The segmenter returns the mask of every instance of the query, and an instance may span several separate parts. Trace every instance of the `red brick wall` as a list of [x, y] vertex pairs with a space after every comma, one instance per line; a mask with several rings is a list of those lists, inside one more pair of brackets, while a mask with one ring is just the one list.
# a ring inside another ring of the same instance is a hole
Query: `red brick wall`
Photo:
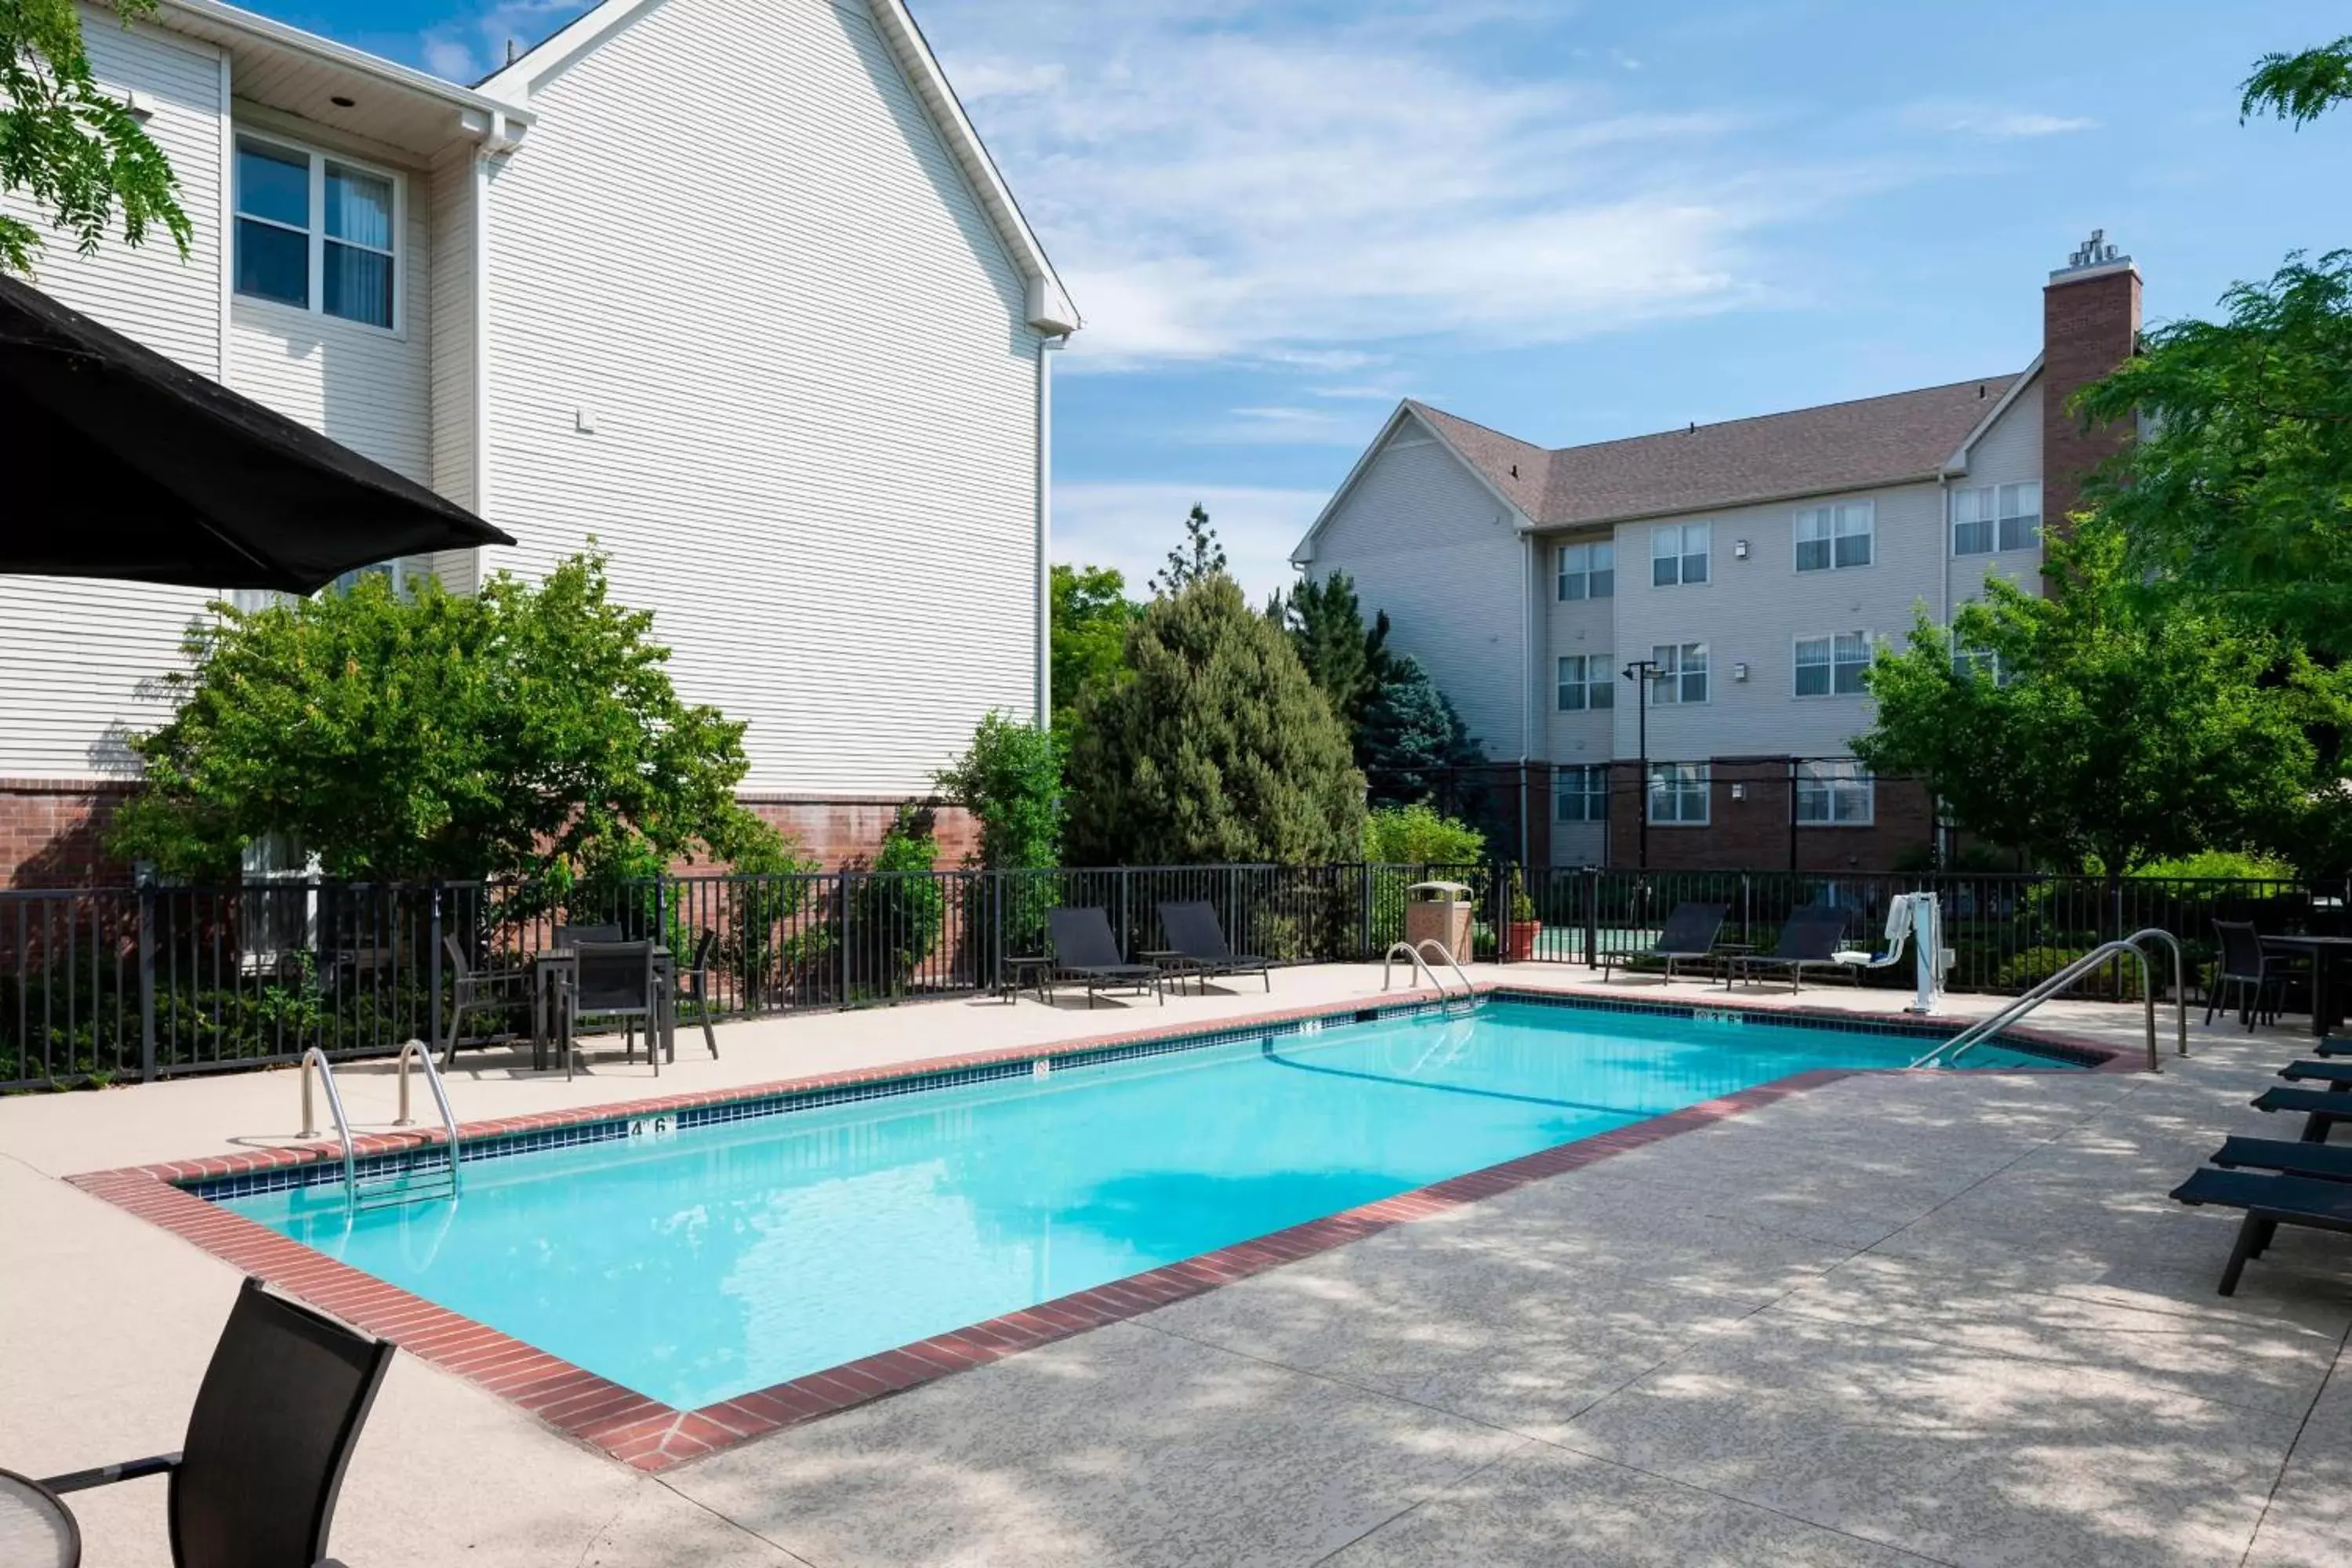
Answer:
[[131, 868], [106, 855], [102, 842], [117, 807], [135, 785], [118, 782], [0, 779], [0, 887], [39, 888], [129, 884]]
[[2081, 479], [2125, 444], [2132, 432], [2126, 423], [2085, 429], [2065, 404], [2076, 389], [2117, 369], [2136, 352], [2141, 319], [2141, 279], [2126, 263], [2112, 270], [2053, 281], [2045, 288], [2042, 458], [2044, 519], [2058, 525], [2080, 505]]
[[[117, 806], [137, 785], [121, 782], [0, 779], [0, 888], [41, 888], [129, 884], [131, 867], [104, 854], [103, 839]], [[828, 869], [870, 858], [895, 818], [898, 802], [798, 800], [779, 795], [746, 795], [743, 802], [764, 819], [799, 837], [804, 850]], [[942, 868], [958, 866], [978, 848], [977, 825], [970, 814], [956, 806], [934, 807], [932, 816]], [[709, 866], [679, 866], [680, 872], [709, 871]]]
[[[1708, 824], [1702, 826], [1650, 824], [1646, 864], [1659, 869], [1769, 870], [1791, 868], [1790, 789], [1787, 759], [1718, 759], [1712, 762]], [[1923, 785], [1909, 780], [1881, 780], [1875, 788], [1874, 820], [1869, 826], [1800, 826], [1795, 829], [1793, 869], [1811, 872], [1891, 871], [1898, 859], [1933, 843], [1933, 802]], [[1641, 864], [1638, 765], [1633, 762], [1613, 763], [1609, 863], [1619, 869]]]

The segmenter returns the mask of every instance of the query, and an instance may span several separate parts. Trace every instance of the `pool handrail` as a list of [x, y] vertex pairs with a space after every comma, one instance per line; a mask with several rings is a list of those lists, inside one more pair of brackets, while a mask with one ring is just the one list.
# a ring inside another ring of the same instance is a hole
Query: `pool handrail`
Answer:
[[421, 1062], [427, 1087], [439, 1111], [446, 1137], [450, 1173], [450, 1196], [456, 1197], [460, 1181], [459, 1138], [456, 1121], [442, 1079], [433, 1061], [431, 1048], [414, 1037], [401, 1047], [397, 1060], [398, 1101], [399, 1112], [394, 1126], [412, 1127], [409, 1071], [412, 1059]]
[[1385, 992], [1391, 989], [1393, 960], [1401, 953], [1405, 957], [1415, 973], [1424, 977], [1432, 989], [1443, 990], [1422, 956], [1412, 944], [1400, 941], [1391, 944], [1383, 959], [1383, 978], [1381, 989]]
[[2161, 1059], [2158, 1048], [2152, 967], [2143, 943], [2150, 938], [2163, 938], [2174, 953], [2178, 1053], [2187, 1056], [2185, 961], [2179, 941], [2158, 928], [2146, 928], [2129, 937], [2109, 941], [2068, 964], [1990, 1016], [1946, 1040], [1910, 1064], [1915, 1068], [1951, 1064], [1968, 1050], [1982, 1044], [2111, 958], [2129, 953], [2138, 962], [2142, 975], [2147, 1070], [2161, 1072]]
[[[1425, 950], [1433, 949], [1437, 956], [1443, 959], [1464, 987], [1463, 1001], [1475, 1002], [1476, 993], [1475, 986], [1447, 946], [1437, 938], [1425, 938], [1414, 945], [1415, 951], [1426, 958]], [[1427, 968], [1435, 984], [1436, 972], [1433, 964]], [[1439, 983], [1438, 987], [1442, 996], [1446, 994]]]
[[312, 1089], [314, 1064], [318, 1081], [322, 1082], [341, 1142], [344, 1189], [347, 1204], [356, 1203], [356, 1159], [351, 1126], [328, 1058], [321, 1048], [315, 1046], [306, 1049], [299, 1067], [302, 1110], [302, 1127], [298, 1136], [310, 1139], [319, 1136]]

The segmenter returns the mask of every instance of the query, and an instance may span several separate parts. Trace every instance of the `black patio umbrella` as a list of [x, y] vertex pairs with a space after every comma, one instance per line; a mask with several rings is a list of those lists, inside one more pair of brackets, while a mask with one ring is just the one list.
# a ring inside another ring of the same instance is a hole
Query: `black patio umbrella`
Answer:
[[347, 571], [409, 554], [515, 541], [446, 498], [69, 309], [19, 279], [0, 275], [0, 443], [7, 447], [5, 489], [0, 489], [0, 573], [131, 579], [227, 589], [260, 588], [310, 594]]

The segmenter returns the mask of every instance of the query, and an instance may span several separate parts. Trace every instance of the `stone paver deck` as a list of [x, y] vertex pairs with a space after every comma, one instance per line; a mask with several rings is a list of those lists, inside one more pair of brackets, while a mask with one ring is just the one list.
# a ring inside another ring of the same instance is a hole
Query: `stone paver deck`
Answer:
[[[2244, 1106], [2299, 1038], [2198, 1028], [2191, 1058], [2149, 1074], [1857, 1075], [1118, 1323], [646, 1478], [572, 1443], [498, 1399], [407, 1355], [397, 1360], [346, 1483], [334, 1545], [352, 1563], [1244, 1564], [1588, 1563], [2340, 1564], [2352, 1559], [2352, 1372], [2337, 1369], [2352, 1319], [2352, 1246], [2284, 1232], [2231, 1301], [2212, 1293], [2234, 1225], [2162, 1196], [2231, 1131], [2293, 1135]], [[172, 1447], [236, 1282], [227, 1266], [56, 1178], [77, 1172], [291, 1142], [295, 1080], [275, 1072], [0, 1103], [0, 1467], [43, 1473]], [[958, 1003], [729, 1026], [716, 1063], [687, 1035], [660, 1090], [685, 1091], [1268, 1010], [1256, 989], [1119, 1010]], [[453, 1077], [459, 1116], [475, 1121], [653, 1093], [645, 1067], [609, 1063], [568, 1087], [487, 1055]], [[161, 1484], [145, 1481], [77, 1499], [92, 1564], [163, 1563]], [[1374, 992], [1378, 970], [1337, 966], [1276, 976], [1276, 1007]], [[2131, 1010], [2062, 1003], [2040, 1016], [2051, 1028], [2128, 1045], [2139, 1025]], [[358, 1067], [344, 1076], [362, 1123], [392, 1116], [389, 1073]], [[1589, 986], [1583, 970], [1518, 965], [1480, 977]], [[1888, 1006], [1899, 994], [1808, 990], [1807, 1005]]]

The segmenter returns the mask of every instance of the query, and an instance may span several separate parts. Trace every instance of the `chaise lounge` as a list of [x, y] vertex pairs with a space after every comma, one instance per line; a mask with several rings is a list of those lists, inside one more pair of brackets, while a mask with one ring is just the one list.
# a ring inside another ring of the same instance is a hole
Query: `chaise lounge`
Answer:
[[1188, 972], [1202, 978], [1259, 973], [1270, 994], [1270, 961], [1259, 955], [1234, 953], [1226, 940], [1213, 906], [1205, 900], [1160, 903], [1159, 910], [1163, 934], [1171, 949], [1181, 959]]
[[1602, 982], [1607, 983], [1611, 967], [1640, 959], [1664, 959], [1667, 982], [1674, 979], [1676, 961], [1708, 958], [1727, 912], [1727, 904], [1685, 902], [1675, 907], [1658, 938], [1647, 948], [1632, 953], [1605, 953], [1601, 954]]
[[2237, 1241], [2219, 1283], [2219, 1294], [2233, 1296], [2246, 1262], [2261, 1257], [2282, 1224], [2352, 1235], [2352, 1183], [2297, 1174], [2259, 1175], [2244, 1171], [2200, 1168], [2169, 1195], [2182, 1204], [2237, 1208], [2245, 1211]]
[[1808, 965], [1843, 970], [1858, 985], [1860, 978], [1850, 962], [1836, 958], [1847, 922], [1846, 911], [1833, 907], [1816, 905], [1792, 911], [1782, 925], [1775, 948], [1769, 953], [1741, 953], [1731, 956], [1726, 973], [1727, 990], [1738, 981], [1760, 978], [1756, 971], [1775, 966], [1789, 970], [1792, 994], [1800, 989], [1803, 972]]
[[1152, 990], [1164, 1006], [1165, 997], [1160, 971], [1153, 964], [1129, 963], [1122, 959], [1103, 907], [1051, 909], [1047, 916], [1056, 976], [1084, 983], [1090, 1009], [1100, 989], [1125, 985]]

